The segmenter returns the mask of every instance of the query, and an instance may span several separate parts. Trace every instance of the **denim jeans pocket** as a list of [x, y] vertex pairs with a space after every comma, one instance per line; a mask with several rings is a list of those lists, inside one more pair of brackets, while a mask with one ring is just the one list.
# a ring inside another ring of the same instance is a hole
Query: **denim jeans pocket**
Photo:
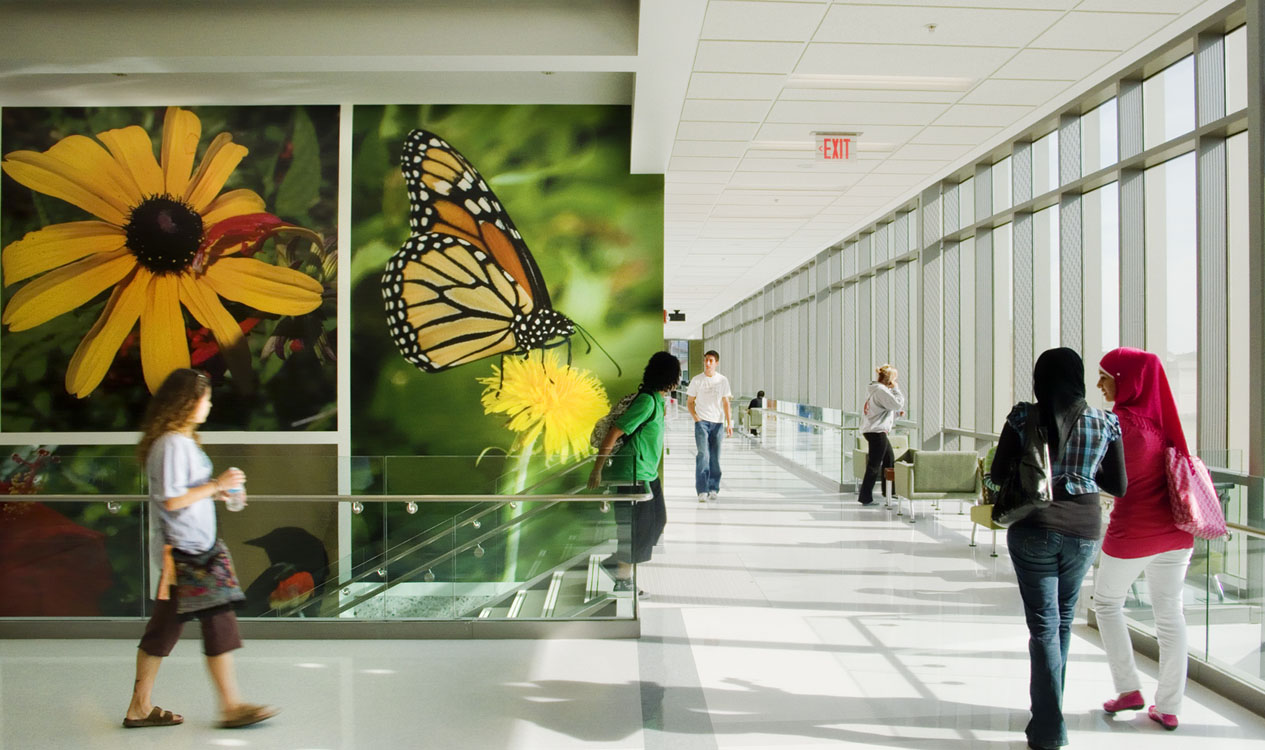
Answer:
[[1018, 532], [1020, 536], [1019, 543], [1013, 547], [1022, 558], [1035, 561], [1043, 561], [1048, 560], [1056, 556], [1062, 544], [1061, 535], [1055, 532], [1044, 529], [1022, 529]]

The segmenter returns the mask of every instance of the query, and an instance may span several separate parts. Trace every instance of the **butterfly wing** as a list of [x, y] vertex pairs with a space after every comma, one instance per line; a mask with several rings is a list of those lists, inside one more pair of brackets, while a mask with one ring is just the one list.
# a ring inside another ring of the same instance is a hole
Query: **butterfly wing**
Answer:
[[512, 352], [520, 348], [515, 322], [532, 313], [534, 304], [526, 291], [479, 247], [464, 238], [439, 233], [411, 237], [387, 264], [382, 281], [389, 330], [403, 356], [414, 365], [428, 372], [435, 372], [497, 354]]
[[548, 346], [575, 333], [574, 324], [551, 306], [541, 273], [507, 212], [475, 167], [441, 137], [424, 130], [413, 130], [406, 139], [400, 163], [410, 197], [410, 222], [413, 233], [387, 265], [382, 281], [389, 330], [403, 356], [419, 368], [434, 372], [498, 354], [519, 353]]
[[414, 234], [438, 233], [459, 237], [484, 250], [529, 293], [538, 307], [551, 308], [550, 299], [539, 268], [507, 212], [475, 167], [459, 152], [438, 135], [423, 129], [415, 129], [406, 137], [401, 158], [401, 168], [407, 183], [410, 202], [410, 224]]

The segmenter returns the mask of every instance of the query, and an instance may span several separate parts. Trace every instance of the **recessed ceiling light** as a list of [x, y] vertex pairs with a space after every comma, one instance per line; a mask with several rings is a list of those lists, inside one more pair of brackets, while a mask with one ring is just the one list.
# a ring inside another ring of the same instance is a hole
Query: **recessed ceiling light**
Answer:
[[817, 89], [927, 90], [944, 91], [966, 91], [974, 85], [975, 79], [958, 77], [917, 76], [807, 74], [796, 73], [788, 75], [785, 88]]

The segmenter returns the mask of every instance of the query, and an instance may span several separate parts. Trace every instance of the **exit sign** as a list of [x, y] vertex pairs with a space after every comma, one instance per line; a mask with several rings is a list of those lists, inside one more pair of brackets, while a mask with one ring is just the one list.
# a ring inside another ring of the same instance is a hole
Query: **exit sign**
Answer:
[[857, 153], [858, 139], [856, 134], [846, 133], [836, 134], [822, 133], [816, 134], [819, 159], [825, 161], [842, 162], [853, 161], [857, 159]]

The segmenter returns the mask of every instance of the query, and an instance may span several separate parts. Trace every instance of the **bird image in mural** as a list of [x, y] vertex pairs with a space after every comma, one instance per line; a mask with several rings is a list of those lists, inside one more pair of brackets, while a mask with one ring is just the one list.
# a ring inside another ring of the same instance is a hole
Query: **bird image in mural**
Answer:
[[400, 164], [409, 194], [411, 235], [387, 263], [381, 282], [389, 331], [403, 357], [425, 372], [437, 372], [499, 354], [523, 354], [568, 343], [579, 326], [553, 308], [540, 269], [508, 213], [476, 168], [456, 149], [434, 133], [415, 128], [405, 140]]
[[269, 558], [270, 566], [252, 582], [245, 591], [246, 601], [242, 613], [248, 616], [256, 616], [279, 610], [285, 611], [305, 603], [318, 592], [329, 573], [328, 558], [324, 543], [310, 532], [297, 527], [279, 527], [258, 538], [247, 540], [245, 544], [262, 548]]

